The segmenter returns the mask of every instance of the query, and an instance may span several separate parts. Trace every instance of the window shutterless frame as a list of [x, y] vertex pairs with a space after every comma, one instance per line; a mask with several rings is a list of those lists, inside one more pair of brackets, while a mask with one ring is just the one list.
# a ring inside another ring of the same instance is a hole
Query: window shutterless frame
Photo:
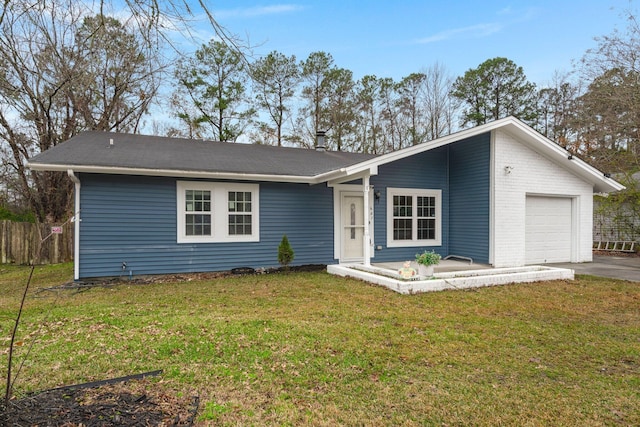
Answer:
[[251, 242], [259, 242], [259, 184], [244, 184], [220, 182], [176, 181], [177, 226], [177, 243]]
[[439, 246], [442, 244], [441, 231], [441, 190], [405, 188], [387, 188], [387, 247]]

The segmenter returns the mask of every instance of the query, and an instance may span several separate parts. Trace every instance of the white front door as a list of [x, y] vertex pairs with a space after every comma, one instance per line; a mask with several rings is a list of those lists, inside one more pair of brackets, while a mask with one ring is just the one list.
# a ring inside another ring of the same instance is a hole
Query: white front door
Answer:
[[342, 193], [341, 202], [341, 252], [340, 261], [362, 261], [363, 257], [364, 216], [363, 194]]

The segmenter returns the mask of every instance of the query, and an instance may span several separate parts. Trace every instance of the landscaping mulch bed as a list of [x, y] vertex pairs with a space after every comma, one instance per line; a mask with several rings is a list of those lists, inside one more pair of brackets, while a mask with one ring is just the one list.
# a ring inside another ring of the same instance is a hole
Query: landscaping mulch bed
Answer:
[[145, 380], [130, 381], [83, 388], [63, 388], [46, 391], [11, 401], [0, 413], [0, 425], [9, 427], [20, 426], [60, 427], [153, 426], [189, 426], [193, 424], [198, 406], [198, 398], [191, 396], [181, 396], [177, 393], [164, 390], [161, 385]]
[[169, 274], [155, 275], [143, 275], [130, 277], [126, 275], [120, 277], [100, 278], [78, 281], [69, 282], [59, 285], [51, 287], [38, 289], [36, 293], [48, 291], [73, 290], [80, 291], [94, 287], [105, 287], [116, 286], [124, 284], [134, 284], [138, 285], [158, 283], [166, 283], [187, 282], [197, 280], [210, 280], [232, 276], [297, 272], [305, 272], [326, 271], [327, 264], [308, 264], [307, 265], [273, 268], [259, 269], [255, 269], [248, 267], [239, 267], [228, 271], [197, 273]]

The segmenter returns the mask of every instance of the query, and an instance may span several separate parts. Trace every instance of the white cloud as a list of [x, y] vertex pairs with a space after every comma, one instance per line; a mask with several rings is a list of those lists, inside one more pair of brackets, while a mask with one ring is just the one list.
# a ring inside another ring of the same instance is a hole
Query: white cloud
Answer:
[[513, 18], [513, 23], [517, 23], [530, 20], [536, 18], [540, 13], [542, 9], [536, 6], [532, 6], [525, 8], [519, 9], [515, 9], [509, 6], [498, 11], [497, 14], [499, 16], [503, 16]]
[[482, 38], [498, 32], [502, 30], [503, 25], [496, 23], [489, 23], [487, 24], [481, 24], [465, 27], [446, 30], [427, 37], [416, 40], [416, 44], [426, 44], [453, 39], [468, 38]]
[[213, 10], [216, 19], [243, 18], [248, 18], [287, 13], [295, 12], [303, 9], [303, 6], [294, 4], [280, 4], [276, 5], [264, 6], [258, 7], [242, 8], [223, 10]]

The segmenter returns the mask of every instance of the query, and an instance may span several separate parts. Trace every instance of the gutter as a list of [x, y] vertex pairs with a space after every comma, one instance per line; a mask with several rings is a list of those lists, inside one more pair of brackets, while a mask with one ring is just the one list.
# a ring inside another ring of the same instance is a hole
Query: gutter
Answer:
[[92, 173], [126, 175], [157, 176], [187, 178], [219, 179], [232, 180], [257, 181], [299, 183], [316, 184], [324, 181], [323, 177], [326, 175], [341, 174], [345, 168], [314, 176], [275, 175], [263, 174], [235, 173], [225, 172], [210, 172], [160, 169], [128, 168], [118, 167], [66, 165], [38, 163], [28, 163], [26, 166], [33, 170], [44, 171], [58, 171], [67, 172], [71, 170], [76, 173]]
[[74, 279], [75, 281], [79, 280], [80, 252], [80, 221], [81, 223], [80, 213], [81, 209], [80, 204], [80, 196], [81, 182], [72, 169], [67, 169], [67, 174], [74, 184], [74, 215], [71, 220], [74, 224]]

